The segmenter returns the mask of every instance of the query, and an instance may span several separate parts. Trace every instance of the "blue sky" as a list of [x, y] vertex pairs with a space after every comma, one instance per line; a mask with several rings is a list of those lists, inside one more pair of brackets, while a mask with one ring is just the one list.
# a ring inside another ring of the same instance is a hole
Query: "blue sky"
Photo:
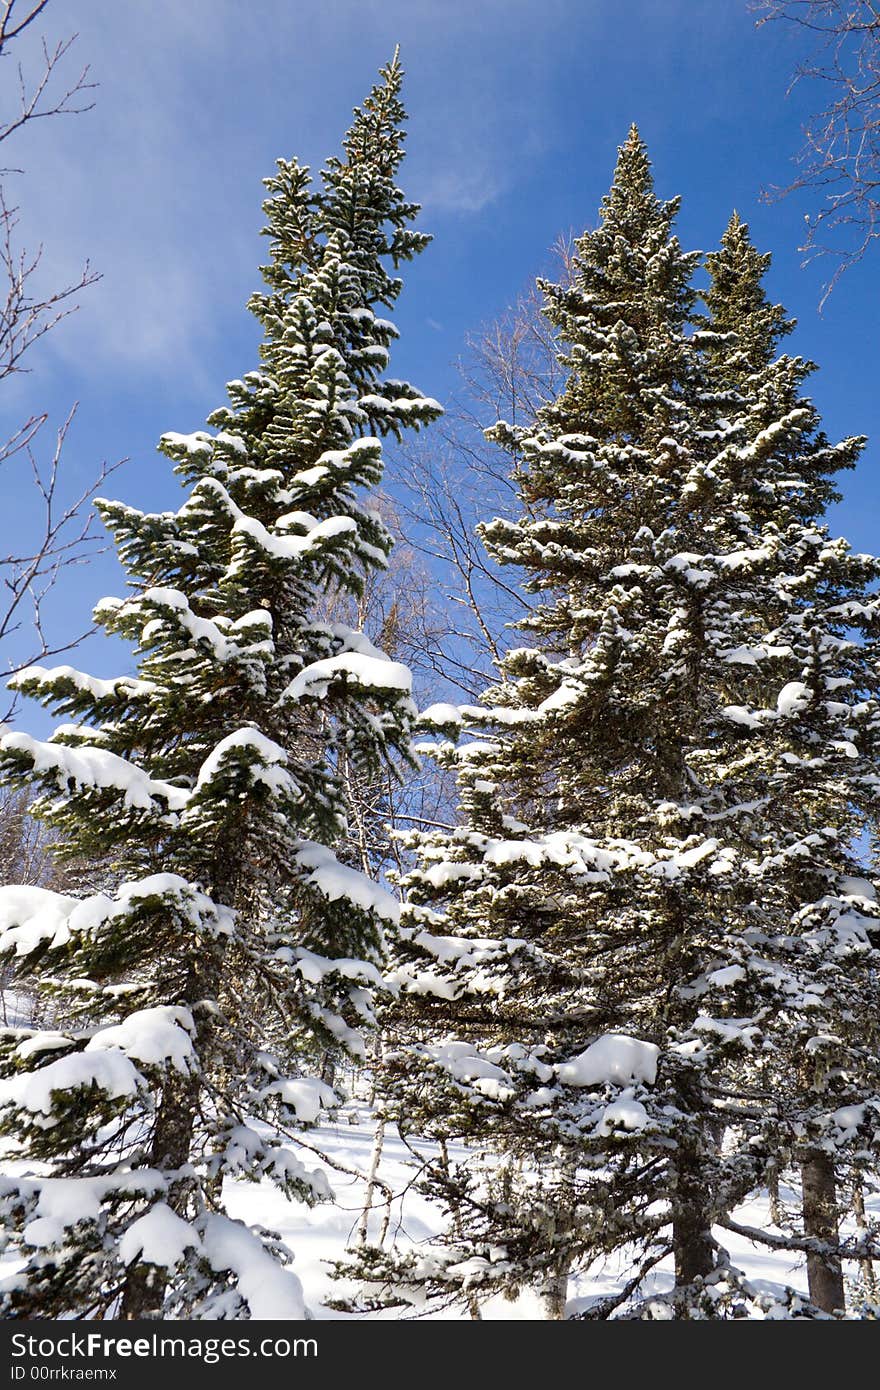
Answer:
[[[548, 250], [559, 234], [592, 225], [628, 125], [636, 119], [649, 146], [660, 196], [683, 195], [678, 231], [686, 248], [713, 248], [734, 205], [750, 223], [758, 246], [775, 254], [769, 289], [800, 321], [792, 346], [822, 366], [811, 387], [831, 433], [880, 435], [876, 313], [880, 252], [844, 277], [820, 317], [817, 307], [828, 264], [801, 268], [804, 199], [764, 205], [760, 188], [786, 182], [815, 91], [785, 89], [799, 51], [797, 34], [779, 25], [756, 30], [745, 0], [304, 0], [126, 0], [52, 0], [43, 26], [50, 37], [79, 31], [69, 66], [89, 62], [99, 87], [92, 113], [35, 124], [21, 136], [14, 159], [28, 171], [18, 184], [26, 240], [44, 242], [44, 273], [63, 280], [88, 257], [104, 278], [83, 295], [80, 311], [33, 350], [30, 375], [4, 388], [3, 426], [40, 407], [60, 421], [74, 401], [81, 403], [66, 455], [71, 484], [89, 478], [102, 459], [131, 458], [112, 483], [112, 493], [151, 509], [178, 505], [178, 485], [154, 445], [163, 430], [194, 430], [223, 398], [223, 383], [254, 366], [257, 338], [244, 303], [259, 281], [262, 182], [277, 156], [296, 154], [316, 167], [336, 148], [353, 107], [399, 41], [405, 67], [411, 150], [400, 182], [424, 207], [421, 224], [436, 240], [407, 274], [398, 320], [402, 335], [392, 369], [443, 401], [456, 387], [454, 363], [468, 334], [496, 316], [549, 261]], [[857, 473], [844, 479], [846, 498], [833, 521], [861, 549], [879, 549], [875, 442]], [[81, 625], [95, 599], [120, 587], [119, 573], [109, 557], [71, 575], [54, 605], [54, 631]], [[119, 653], [95, 642], [76, 660], [103, 675], [119, 664]], [[6, 483], [0, 525], [21, 527], [27, 498]]]

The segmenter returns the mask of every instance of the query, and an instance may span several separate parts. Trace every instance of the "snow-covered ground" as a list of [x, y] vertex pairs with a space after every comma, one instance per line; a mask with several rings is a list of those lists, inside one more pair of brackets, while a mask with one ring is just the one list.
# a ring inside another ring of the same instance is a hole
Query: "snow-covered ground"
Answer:
[[[360, 1175], [333, 1172], [324, 1165], [337, 1201], [310, 1209], [290, 1202], [268, 1184], [228, 1183], [225, 1194], [230, 1215], [277, 1230], [295, 1254], [294, 1268], [303, 1283], [307, 1305], [317, 1319], [350, 1317], [326, 1306], [326, 1300], [351, 1294], [355, 1286], [331, 1277], [330, 1263], [343, 1257], [348, 1246], [354, 1246], [363, 1209], [374, 1138], [374, 1122], [367, 1107], [352, 1105], [341, 1111], [336, 1123], [311, 1130], [308, 1139], [316, 1148]], [[393, 1130], [385, 1134], [380, 1177], [394, 1194], [386, 1244], [394, 1238], [403, 1248], [431, 1240], [442, 1226], [440, 1212], [411, 1188], [414, 1172], [412, 1155]], [[725, 1231], [717, 1234], [734, 1262], [758, 1288], [780, 1294], [785, 1285], [806, 1293], [806, 1269], [801, 1259], [789, 1252], [777, 1252]], [[614, 1293], [632, 1272], [623, 1262], [605, 1260], [570, 1280], [569, 1313], [595, 1298]], [[545, 1315], [537, 1292], [525, 1292], [514, 1304], [498, 1296], [481, 1307], [485, 1320], [536, 1319]], [[761, 1197], [742, 1207], [737, 1213], [738, 1224], [772, 1230], [766, 1198]], [[465, 1309], [426, 1313], [415, 1307], [402, 1313], [395, 1309], [380, 1316], [467, 1318]], [[673, 1286], [672, 1264], [660, 1265], [647, 1286], [661, 1292]], [[379, 1206], [370, 1217], [370, 1237], [376, 1237], [386, 1212]], [[450, 1147], [453, 1162], [464, 1155]], [[795, 1195], [782, 1189], [782, 1198], [792, 1201]]]
[[[357, 1245], [373, 1158], [376, 1120], [367, 1103], [352, 1101], [340, 1110], [333, 1121], [310, 1130], [303, 1136], [309, 1147], [302, 1155], [309, 1168], [322, 1168], [336, 1198], [311, 1208], [286, 1198], [272, 1183], [227, 1182], [223, 1192], [228, 1213], [234, 1218], [278, 1232], [294, 1255], [294, 1270], [302, 1284], [307, 1308], [316, 1319], [339, 1319], [356, 1316], [327, 1306], [329, 1300], [343, 1299], [355, 1292], [356, 1284], [332, 1277], [331, 1267]], [[442, 1212], [413, 1188], [417, 1167], [413, 1154], [391, 1127], [385, 1131], [369, 1223], [370, 1239], [375, 1241], [384, 1227], [386, 1248], [394, 1241], [402, 1250], [431, 1243], [443, 1226]], [[786, 1286], [806, 1293], [806, 1272], [802, 1259], [790, 1252], [776, 1251], [724, 1230], [717, 1237], [757, 1291], [780, 1295]], [[569, 1314], [618, 1290], [633, 1272], [623, 1257], [603, 1260], [569, 1280]], [[514, 1303], [498, 1295], [481, 1304], [481, 1316], [486, 1320], [536, 1319], [545, 1316], [539, 1292], [526, 1290]], [[458, 1320], [470, 1316], [464, 1308], [426, 1309], [415, 1304], [368, 1315], [387, 1319], [431, 1317]], [[767, 1197], [759, 1196], [735, 1213], [739, 1224], [772, 1232]], [[672, 1287], [673, 1272], [669, 1261], [649, 1276], [644, 1288], [661, 1294]], [[0, 1255], [0, 1277], [13, 1273], [20, 1259]], [[0, 1168], [21, 1174], [28, 1165], [8, 1159]], [[450, 1146], [449, 1156], [453, 1163], [468, 1159], [467, 1151]], [[880, 1197], [868, 1201], [869, 1216], [880, 1217]], [[784, 1202], [794, 1204], [797, 1194], [782, 1189]], [[856, 1268], [847, 1272], [857, 1278]]]

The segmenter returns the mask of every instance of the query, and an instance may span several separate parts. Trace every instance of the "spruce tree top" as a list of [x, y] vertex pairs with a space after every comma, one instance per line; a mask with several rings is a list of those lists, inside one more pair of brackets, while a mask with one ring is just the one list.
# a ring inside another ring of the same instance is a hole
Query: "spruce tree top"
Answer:
[[[612, 187], [601, 203], [599, 227], [585, 232], [576, 242], [571, 284], [556, 285], [540, 279], [547, 317], [564, 345], [561, 361], [570, 374], [563, 396], [539, 412], [539, 422], [552, 429], [606, 437], [611, 432], [640, 435], [651, 415], [658, 415], [658, 429], [667, 422], [669, 398], [677, 394], [684, 365], [677, 335], [692, 309], [696, 296], [689, 283], [699, 255], [683, 253], [671, 229], [681, 200], [662, 201], [656, 198], [648, 153], [635, 125], [618, 154]], [[638, 389], [646, 376], [655, 385], [652, 395]]]
[[710, 287], [703, 297], [710, 314], [709, 324], [716, 333], [736, 334], [736, 354], [727, 353], [726, 370], [730, 372], [738, 358], [742, 358], [744, 371], [759, 371], [773, 360], [779, 339], [789, 334], [797, 322], [787, 318], [783, 306], [769, 302], [762, 282], [772, 263], [771, 253], [760, 254], [751, 241], [749, 226], [734, 211], [722, 237], [719, 250], [706, 255], [706, 266], [710, 275]]
[[16, 732], [0, 739], [0, 764], [11, 780], [40, 788], [38, 811], [58, 835], [58, 855], [93, 866], [101, 892], [0, 889], [0, 943], [25, 975], [50, 985], [59, 1002], [56, 1029], [9, 1029], [2, 1038], [2, 1128], [21, 1144], [21, 1156], [50, 1166], [0, 1183], [5, 1225], [20, 1248], [23, 1272], [4, 1295], [15, 1315], [255, 1317], [303, 1317], [301, 1289], [275, 1236], [230, 1220], [222, 1202], [224, 1178], [265, 1179], [310, 1202], [330, 1194], [325, 1176], [306, 1167], [295, 1136], [339, 1100], [323, 1076], [327, 1056], [364, 1055], [363, 1028], [372, 1024], [385, 929], [398, 910], [389, 893], [351, 866], [347, 767], [367, 772], [408, 754], [411, 675], [344, 619], [338, 599], [360, 594], [367, 573], [385, 565], [391, 538], [364, 492], [382, 477], [383, 436], [430, 422], [441, 408], [413, 387], [385, 375], [396, 329], [383, 314], [400, 293], [395, 269], [427, 244], [410, 226], [416, 210], [393, 181], [403, 150], [400, 66], [396, 56], [355, 116], [340, 157], [329, 161], [316, 188], [304, 166], [281, 160], [265, 203], [271, 252], [264, 291], [250, 302], [264, 329], [260, 368], [228, 386], [228, 402], [195, 434], [164, 434], [160, 444], [189, 489], [179, 510], [147, 513], [116, 501], [100, 504], [130, 580], [130, 593], [98, 604], [97, 620], [137, 648], [138, 674], [102, 680], [68, 667], [24, 671], [18, 686], [72, 718], [44, 742]]
[[424, 1187], [457, 1214], [441, 1250], [411, 1258], [375, 1252], [362, 1263], [372, 1284], [417, 1283], [442, 1300], [456, 1281], [468, 1297], [540, 1283], [606, 1252], [633, 1257], [632, 1280], [588, 1316], [609, 1316], [629, 1304], [654, 1262], [674, 1257], [678, 1306], [705, 1317], [762, 1305], [728, 1266], [712, 1235], [775, 1168], [819, 1149], [851, 1174], [877, 1160], [878, 1066], [876, 994], [880, 905], [862, 847], [880, 809], [880, 560], [855, 553], [821, 521], [839, 470], [853, 465], [865, 441], [856, 436], [831, 444], [801, 386], [811, 364], [774, 351], [789, 323], [761, 285], [767, 265], [736, 218], [710, 262], [709, 319], [699, 319], [689, 279], [697, 261], [672, 236], [673, 203], [657, 202], [642, 142], [630, 132], [597, 228], [580, 238], [572, 285], [545, 286], [548, 316], [559, 331], [569, 376], [560, 398], [515, 427], [499, 422], [488, 433], [510, 452], [523, 510], [480, 527], [494, 561], [519, 570], [533, 606], [482, 705], [428, 709], [422, 721], [444, 736], [437, 756], [459, 770], [460, 824], [407, 837], [418, 861], [406, 878], [393, 1019], [400, 1032], [387, 1058], [396, 1121], [441, 1140], [483, 1144], [488, 1163], [426, 1163]]

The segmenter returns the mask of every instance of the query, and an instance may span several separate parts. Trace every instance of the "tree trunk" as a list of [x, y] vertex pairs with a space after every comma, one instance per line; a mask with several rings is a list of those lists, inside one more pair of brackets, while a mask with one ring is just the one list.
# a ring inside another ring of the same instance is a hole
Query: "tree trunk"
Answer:
[[335, 1084], [336, 1078], [336, 1062], [332, 1053], [328, 1049], [323, 1056], [320, 1078], [324, 1083], [332, 1088]]
[[695, 1278], [708, 1276], [715, 1267], [717, 1246], [711, 1231], [711, 1217], [712, 1207], [709, 1188], [701, 1155], [696, 1148], [680, 1151], [675, 1160], [676, 1180], [672, 1209], [673, 1221], [673, 1240], [676, 1288], [693, 1284]]
[[683, 1136], [674, 1159], [675, 1177], [672, 1201], [673, 1246], [676, 1288], [684, 1287], [711, 1273], [717, 1264], [717, 1245], [712, 1234], [711, 1169], [715, 1166], [707, 1160], [716, 1155], [718, 1146], [713, 1117], [708, 1116], [699, 1075], [685, 1074], [678, 1079], [678, 1103], [683, 1113], [692, 1115], [693, 1132]]
[[[865, 1206], [864, 1189], [861, 1177], [856, 1177], [853, 1186], [853, 1208], [857, 1226], [864, 1235], [869, 1229]], [[880, 1297], [880, 1290], [874, 1268], [873, 1262], [870, 1257], [865, 1257], [860, 1261], [866, 1295], [872, 1303], [876, 1303]]]
[[[199, 1077], [170, 1075], [162, 1093], [150, 1155], [150, 1166], [161, 1172], [178, 1171], [189, 1162], [198, 1097]], [[167, 1280], [165, 1268], [136, 1263], [126, 1277], [119, 1316], [126, 1320], [161, 1318]], [[185, 1203], [185, 1191], [181, 1191], [182, 1183], [172, 1183], [167, 1196], [168, 1205], [175, 1211]]]
[[781, 1228], [784, 1216], [780, 1198], [780, 1174], [778, 1165], [774, 1159], [768, 1171], [768, 1189], [770, 1217], [773, 1224]]
[[[366, 1245], [368, 1236], [369, 1217], [377, 1184], [377, 1178], [383, 1150], [385, 1127], [385, 1120], [379, 1120], [376, 1125], [370, 1167], [364, 1201], [364, 1205], [357, 1235], [359, 1245]], [[387, 1219], [383, 1226], [383, 1232], [378, 1244], [383, 1244], [384, 1234], [387, 1229]]]
[[552, 1277], [544, 1286], [543, 1297], [545, 1312], [545, 1319], [550, 1320], [564, 1320], [568, 1294], [568, 1275], [567, 1271]]
[[[188, 1194], [192, 1191], [192, 1179], [176, 1176], [191, 1163], [193, 1135], [197, 1117], [202, 1079], [200, 1070], [195, 1069], [188, 1075], [169, 1069], [162, 1090], [149, 1157], [149, 1166], [161, 1173], [172, 1175], [165, 1198], [172, 1210], [185, 1219]], [[119, 1317], [129, 1320], [162, 1318], [167, 1281], [166, 1270], [150, 1265], [136, 1264], [130, 1268], [124, 1284]], [[189, 1008], [206, 999], [216, 997], [220, 978], [221, 962], [218, 950], [208, 950], [199, 961], [188, 961], [184, 967], [186, 974], [178, 997]], [[195, 1053], [201, 1069], [206, 1069], [213, 1026], [211, 1012], [198, 1011], [194, 1042]], [[220, 892], [214, 892], [218, 901], [225, 900]]]
[[[805, 1235], [834, 1247], [838, 1242], [838, 1218], [835, 1169], [832, 1158], [820, 1150], [811, 1150], [802, 1164], [803, 1218]], [[831, 1251], [827, 1253], [808, 1253], [807, 1260], [808, 1283], [810, 1299], [818, 1308], [829, 1313], [845, 1309], [845, 1295], [841, 1262], [838, 1256]]]

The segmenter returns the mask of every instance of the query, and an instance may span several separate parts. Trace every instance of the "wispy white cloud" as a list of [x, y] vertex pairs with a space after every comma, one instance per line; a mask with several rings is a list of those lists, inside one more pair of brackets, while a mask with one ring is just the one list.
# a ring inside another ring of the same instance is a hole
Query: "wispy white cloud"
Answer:
[[[102, 374], [144, 365], [158, 373], [199, 372], [205, 353], [254, 288], [261, 176], [270, 172], [275, 155], [296, 152], [317, 161], [336, 146], [350, 109], [399, 40], [410, 72], [411, 148], [405, 183], [430, 214], [477, 215], [511, 188], [543, 142], [540, 78], [542, 38], [524, 39], [535, 18], [531, 0], [335, 0], [252, 0], [246, 8], [230, 0], [130, 0], [85, 0], [73, 10], [60, 5], [46, 11], [47, 26], [77, 26], [80, 34], [69, 63], [88, 61], [99, 84], [94, 112], [32, 127], [21, 156], [29, 172], [20, 187], [23, 236], [44, 242], [44, 275], [58, 283], [76, 274], [86, 256], [103, 276], [74, 318], [51, 338], [51, 352]], [[523, 79], [513, 86], [498, 53], [514, 45]], [[543, 17], [544, 29], [559, 3], [549, 0]]]
[[466, 214], [479, 213], [495, 201], [506, 186], [506, 180], [501, 177], [485, 162], [465, 170], [445, 169], [430, 171], [418, 185], [419, 198], [423, 208], [428, 211]]
[[[584, 138], [611, 154], [629, 119], [646, 109], [661, 131], [672, 121], [670, 104], [655, 112], [651, 97], [667, 91], [689, 46], [711, 47], [730, 25], [728, 10], [713, 0], [638, 0], [622, 7], [595, 0], [445, 0], [176, 0], [53, 0], [44, 17], [50, 35], [80, 30], [68, 64], [89, 61], [99, 84], [96, 109], [83, 117], [45, 122], [29, 131], [21, 153], [23, 234], [45, 243], [45, 274], [58, 282], [75, 276], [87, 256], [105, 278], [84, 297], [82, 311], [46, 342], [45, 357], [111, 378], [142, 366], [152, 373], [217, 379], [217, 361], [258, 275], [261, 181], [278, 154], [298, 153], [316, 164], [335, 147], [353, 104], [363, 95], [375, 71], [400, 41], [408, 74], [406, 99], [410, 114], [410, 156], [403, 176], [407, 191], [424, 204], [426, 227], [444, 232], [443, 219], [476, 220], [517, 191], [585, 122]], [[612, 64], [619, 53], [623, 97], [596, 102], [590, 88], [594, 63]], [[623, 60], [635, 51], [641, 65], [639, 82]]]

